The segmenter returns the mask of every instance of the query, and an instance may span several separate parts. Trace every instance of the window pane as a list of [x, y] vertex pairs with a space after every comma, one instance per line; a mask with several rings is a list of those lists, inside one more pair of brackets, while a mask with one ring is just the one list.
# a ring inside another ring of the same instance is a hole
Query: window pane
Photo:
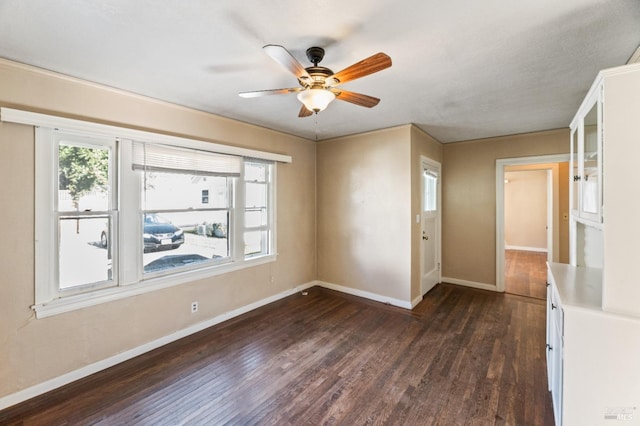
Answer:
[[198, 263], [219, 261], [229, 257], [230, 249], [228, 236], [229, 222], [229, 210], [222, 211], [204, 211], [182, 212], [147, 213], [143, 215], [143, 243], [144, 247], [143, 260], [145, 273], [155, 272], [189, 266]]
[[244, 177], [245, 181], [266, 182], [268, 164], [258, 163], [245, 162], [245, 175]]
[[598, 164], [599, 160], [597, 147], [598, 137], [597, 103], [592, 108], [584, 119], [584, 137], [583, 170], [584, 174], [582, 182], [582, 211], [590, 213], [598, 213]]
[[245, 186], [244, 225], [245, 229], [244, 236], [244, 248], [245, 258], [269, 254], [271, 248], [269, 239], [270, 237], [270, 219], [268, 209], [271, 208], [270, 192], [269, 188], [271, 184], [269, 180], [272, 164], [246, 161], [244, 172]]
[[245, 203], [246, 207], [266, 207], [267, 193], [267, 188], [266, 184], [260, 183], [247, 183], [245, 196], [246, 201]]
[[110, 150], [105, 147], [89, 147], [60, 143], [58, 151], [58, 211], [107, 211], [109, 207], [109, 186], [110, 178], [109, 174]]
[[423, 198], [424, 200], [423, 211], [435, 211], [437, 207], [437, 175], [431, 172], [425, 170], [423, 174], [423, 183], [424, 191]]
[[266, 231], [250, 231], [244, 233], [245, 251], [244, 250], [245, 255], [250, 255], [267, 254], [268, 240], [267, 242], [268, 234]]
[[143, 210], [167, 210], [209, 208], [229, 208], [229, 190], [228, 177], [199, 176], [187, 174], [156, 172], [146, 172], [143, 177], [144, 181], [142, 196]]
[[261, 209], [247, 209], [245, 215], [245, 227], [250, 228], [260, 227], [267, 225], [267, 212], [265, 208]]
[[59, 222], [59, 287], [63, 289], [106, 281], [112, 278], [112, 268], [109, 239], [110, 231], [110, 222], [108, 217], [75, 218], [71, 217], [60, 217]]

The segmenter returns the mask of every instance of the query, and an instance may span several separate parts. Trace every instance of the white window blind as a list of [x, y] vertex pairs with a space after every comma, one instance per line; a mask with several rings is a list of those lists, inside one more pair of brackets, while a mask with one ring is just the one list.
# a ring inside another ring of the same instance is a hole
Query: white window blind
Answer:
[[134, 170], [140, 170], [164, 172], [186, 172], [197, 175], [220, 176], [240, 176], [242, 157], [221, 154], [193, 149], [185, 149], [159, 144], [133, 142], [132, 166]]

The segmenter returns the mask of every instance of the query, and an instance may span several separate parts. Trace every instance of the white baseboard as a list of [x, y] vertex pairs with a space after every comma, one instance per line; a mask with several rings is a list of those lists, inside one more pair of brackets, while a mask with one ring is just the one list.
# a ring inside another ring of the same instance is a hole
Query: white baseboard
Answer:
[[547, 248], [531, 247], [523, 246], [519, 246], [505, 245], [505, 249], [508, 250], [530, 251], [533, 252], [542, 252], [546, 253], [548, 250]]
[[318, 284], [317, 282], [313, 281], [296, 287], [212, 318], [163, 337], [105, 359], [46, 381], [9, 395], [0, 398], [0, 410], [30, 399], [75, 381], [123, 362], [165, 345], [255, 309], [294, 294]]
[[[407, 309], [412, 309], [423, 299], [420, 295], [410, 302], [361, 290], [321, 281], [312, 281], [288, 290], [220, 315], [163, 337], [94, 363], [6, 396], [0, 398], [0, 410], [35, 397], [118, 364], [175, 341], [225, 321], [314, 286], [322, 287]], [[442, 279], [447, 282], [458, 283], [451, 279]]]
[[423, 296], [421, 295], [420, 295], [414, 299], [411, 303], [411, 309], [412, 309], [416, 306], [423, 300]]
[[492, 284], [483, 283], [452, 278], [448, 277], [442, 277], [441, 279], [443, 283], [448, 283], [480, 289], [492, 291], [498, 291], [496, 285]]
[[411, 310], [416, 304], [416, 300], [418, 303], [423, 299], [419, 297], [420, 300], [414, 299], [415, 300], [411, 302], [389, 297], [366, 291], [356, 289], [336, 284], [320, 281], [316, 281], [316, 285], [348, 294], [360, 297], [403, 308]]

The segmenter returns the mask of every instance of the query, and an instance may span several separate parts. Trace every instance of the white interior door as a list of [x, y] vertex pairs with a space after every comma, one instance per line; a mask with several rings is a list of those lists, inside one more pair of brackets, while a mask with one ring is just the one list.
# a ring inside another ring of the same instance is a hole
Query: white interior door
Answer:
[[421, 291], [423, 295], [440, 282], [440, 245], [440, 164], [423, 159], [422, 164], [421, 236]]

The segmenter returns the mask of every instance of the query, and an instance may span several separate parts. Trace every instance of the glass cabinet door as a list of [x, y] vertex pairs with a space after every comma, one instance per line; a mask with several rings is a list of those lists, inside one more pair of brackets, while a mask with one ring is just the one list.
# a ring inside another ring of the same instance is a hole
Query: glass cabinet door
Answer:
[[580, 200], [581, 212], [590, 215], [598, 215], [600, 211], [599, 206], [600, 201], [599, 192], [599, 171], [598, 136], [599, 132], [598, 111], [598, 103], [596, 102], [584, 118], [583, 125], [583, 144], [582, 167], [582, 175], [580, 180], [581, 192]]
[[571, 132], [570, 171], [570, 210], [578, 210], [579, 206], [579, 200], [578, 196], [579, 192], [580, 177], [578, 151], [578, 132], [576, 128]]

